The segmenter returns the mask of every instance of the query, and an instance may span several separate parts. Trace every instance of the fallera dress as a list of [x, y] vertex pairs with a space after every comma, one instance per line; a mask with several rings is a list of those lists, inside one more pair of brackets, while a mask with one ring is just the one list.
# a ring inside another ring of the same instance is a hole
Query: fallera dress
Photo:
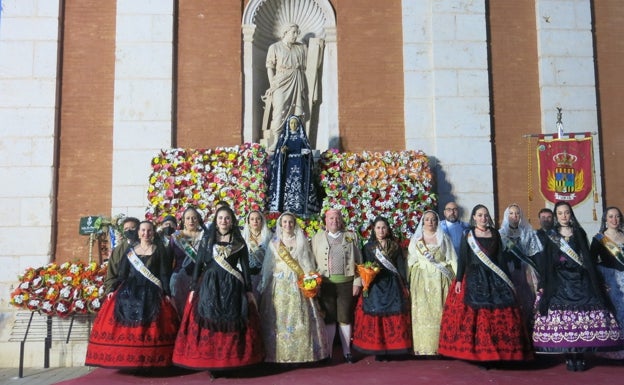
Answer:
[[397, 354], [405, 354], [411, 352], [412, 342], [409, 294], [405, 282], [405, 260], [399, 245], [393, 241], [388, 241], [385, 250], [375, 241], [370, 241], [363, 247], [363, 261], [377, 262], [381, 268], [369, 287], [367, 297], [362, 293], [357, 300], [354, 318], [353, 347], [362, 353], [383, 356]]
[[586, 233], [578, 227], [569, 239], [562, 237], [555, 231], [550, 232], [540, 270], [540, 286], [544, 294], [538, 294], [533, 334], [533, 342], [536, 352], [545, 353], [580, 353], [621, 349], [624, 342], [624, 336], [613, 313], [609, 310], [605, 296], [601, 288], [594, 263], [589, 256]]
[[[168, 281], [170, 270], [165, 261], [170, 261], [165, 255], [164, 246], [158, 248], [151, 256], [137, 255], [131, 247], [128, 252], [138, 264], [132, 264], [126, 254], [120, 262], [118, 285], [112, 297], [104, 302], [94, 322], [88, 344], [85, 365], [115, 368], [143, 368], [166, 367], [171, 365], [175, 339], [179, 323], [178, 316], [174, 307], [165, 297], [169, 292]], [[138, 268], [142, 264], [149, 272], [141, 273]]]
[[192, 369], [220, 370], [253, 365], [263, 361], [263, 352], [258, 311], [254, 303], [248, 301], [247, 293], [251, 293], [251, 286], [247, 248], [242, 238], [229, 243], [218, 243], [214, 241], [214, 229], [211, 235], [204, 236], [200, 244], [197, 263], [193, 274], [194, 290], [186, 306], [175, 344], [173, 359], [175, 365]]
[[472, 361], [511, 361], [526, 360], [532, 358], [530, 342], [522, 320], [519, 306], [516, 302], [513, 284], [507, 270], [507, 262], [502, 253], [502, 244], [497, 230], [491, 228], [492, 238], [475, 237], [473, 229], [466, 232], [461, 242], [456, 281], [462, 282], [462, 288], [460, 293], [451, 290], [447, 298], [443, 312], [438, 353], [445, 356]]
[[[624, 327], [624, 244], [619, 244], [613, 241], [603, 234], [599, 233], [593, 237], [590, 250], [593, 259], [597, 262], [597, 266], [599, 273], [602, 277], [607, 288], [607, 293], [615, 312], [615, 316], [621, 328]], [[605, 357], [613, 359], [624, 359], [624, 350], [608, 352], [603, 354]]]
[[[280, 241], [279, 237], [274, 237], [270, 243], [262, 269], [260, 312], [262, 321], [262, 332], [266, 354], [265, 362], [282, 363], [301, 363], [319, 361], [329, 356], [324, 323], [317, 298], [309, 298], [304, 296], [297, 283], [299, 274], [292, 267], [298, 265], [304, 274], [314, 270], [314, 265], [311, 253], [307, 242], [298, 242], [299, 246], [294, 249], [290, 250]], [[297, 237], [304, 237], [299, 228]]]
[[436, 355], [438, 351], [440, 328], [443, 308], [457, 269], [457, 258], [453, 245], [448, 236], [439, 230], [437, 236], [442, 238], [440, 244], [427, 244], [415, 234], [410, 243], [408, 250], [408, 279], [410, 290], [412, 323], [413, 351], [415, 355]]

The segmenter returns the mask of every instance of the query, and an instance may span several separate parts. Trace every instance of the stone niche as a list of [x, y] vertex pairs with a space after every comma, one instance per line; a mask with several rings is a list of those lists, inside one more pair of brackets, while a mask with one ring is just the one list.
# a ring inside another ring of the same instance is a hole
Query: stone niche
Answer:
[[306, 129], [312, 147], [321, 151], [339, 146], [338, 97], [337, 55], [336, 34], [336, 15], [328, 0], [251, 0], [245, 9], [242, 20], [244, 89], [243, 133], [244, 141], [262, 143], [266, 133], [263, 132], [263, 121], [265, 113], [265, 104], [261, 98], [269, 87], [266, 64], [267, 49], [270, 45], [280, 40], [280, 31], [284, 25], [294, 23], [298, 25], [300, 30], [298, 41], [308, 46], [308, 57], [318, 61], [319, 68], [306, 69], [306, 79], [312, 79], [314, 84], [308, 84], [309, 96], [309, 114], [306, 118]]

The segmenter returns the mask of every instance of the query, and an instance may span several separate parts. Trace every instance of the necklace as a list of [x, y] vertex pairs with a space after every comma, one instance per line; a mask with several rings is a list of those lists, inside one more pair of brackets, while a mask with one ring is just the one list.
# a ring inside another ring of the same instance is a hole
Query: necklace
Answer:
[[136, 254], [146, 255], [151, 254], [153, 251], [153, 245], [151, 244], [147, 246], [140, 245], [135, 248], [135, 251], [138, 253]]
[[250, 240], [257, 244], [261, 234], [261, 232], [259, 232], [255, 234], [251, 231], [250, 232]]
[[[217, 232], [218, 235], [220, 240], [223, 242], [231, 243], [231, 233], [229, 232], [225, 234], [223, 234], [219, 232]], [[227, 239], [227, 241], [224, 240]]]
[[294, 235], [291, 236], [287, 234], [284, 234], [283, 237], [283, 243], [287, 248], [290, 251], [288, 252], [292, 252], [295, 248], [296, 244], [296, 236]]

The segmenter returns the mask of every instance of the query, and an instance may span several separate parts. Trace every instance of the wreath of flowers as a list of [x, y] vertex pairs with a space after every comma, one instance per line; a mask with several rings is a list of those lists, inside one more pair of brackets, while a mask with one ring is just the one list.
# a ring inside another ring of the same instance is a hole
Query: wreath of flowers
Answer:
[[65, 317], [75, 314], [97, 313], [101, 306], [104, 294], [103, 284], [106, 274], [107, 262], [100, 266], [94, 262], [88, 263], [78, 262], [72, 263], [66, 262], [60, 265], [53, 263], [37, 268], [27, 268], [24, 273], [18, 276], [19, 284], [12, 292], [10, 298], [10, 304], [18, 308], [41, 312], [47, 315]]
[[267, 190], [266, 181], [268, 155], [263, 147], [256, 143], [246, 143], [240, 146], [222, 147], [211, 149], [192, 149], [188, 150], [176, 148], [163, 150], [151, 160], [152, 172], [149, 178], [148, 197], [149, 205], [146, 211], [146, 219], [159, 222], [167, 215], [174, 215], [179, 219], [186, 208], [190, 206], [194, 207], [207, 217], [211, 214], [216, 202], [229, 203], [242, 225], [247, 212], [254, 210], [264, 211]]

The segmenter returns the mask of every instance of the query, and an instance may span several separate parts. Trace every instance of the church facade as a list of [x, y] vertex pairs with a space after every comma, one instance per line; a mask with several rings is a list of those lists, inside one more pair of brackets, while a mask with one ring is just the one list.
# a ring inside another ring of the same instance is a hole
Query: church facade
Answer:
[[622, 157], [624, 136], [618, 132], [624, 118], [619, 110], [624, 91], [621, 64], [624, 60], [624, 3], [618, 0], [523, 0], [519, 1], [425, 0], [209, 0], [28, 1], [3, 0], [0, 16], [0, 136], [2, 189], [0, 196], [2, 260], [5, 267], [0, 274], [0, 294], [4, 305], [16, 278], [25, 267], [82, 259], [88, 255], [88, 238], [78, 234], [79, 219], [84, 216], [125, 214], [143, 218], [151, 159], [162, 147], [209, 148], [258, 140], [263, 108], [259, 96], [267, 86], [263, 47], [277, 38], [278, 20], [293, 19], [324, 41], [316, 113], [316, 149], [338, 148], [347, 152], [421, 149], [430, 157], [441, 205], [453, 199], [464, 209], [464, 221], [475, 204], [484, 203], [499, 218], [507, 205], [517, 202], [534, 223], [539, 208], [553, 205], [540, 196], [534, 135], [556, 133], [557, 111], [561, 111], [564, 132], [589, 132], [593, 136], [594, 193], [574, 209], [589, 234], [596, 231], [604, 205], [624, 206]]

